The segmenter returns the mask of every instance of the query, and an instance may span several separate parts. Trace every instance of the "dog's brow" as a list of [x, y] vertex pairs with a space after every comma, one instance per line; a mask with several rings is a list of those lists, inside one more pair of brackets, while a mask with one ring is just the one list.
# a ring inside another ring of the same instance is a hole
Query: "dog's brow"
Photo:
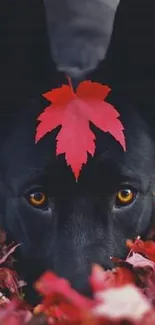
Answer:
[[19, 196], [25, 187], [31, 184], [36, 181], [36, 180], [41, 178], [45, 175], [45, 171], [43, 169], [35, 168], [37, 169], [33, 168], [31, 169], [30, 169], [26, 172], [22, 174], [22, 177], [18, 178], [12, 178], [11, 183], [9, 180], [5, 179], [5, 183], [7, 183], [11, 191], [12, 189], [13, 193], [15, 191]]
[[110, 150], [106, 149], [105, 154], [100, 156], [95, 162], [95, 167], [98, 170], [99, 174], [102, 174], [102, 172], [106, 173], [107, 176], [111, 175], [112, 173], [117, 177], [119, 177], [120, 181], [125, 182], [131, 182], [140, 188], [143, 184], [143, 179], [142, 179], [140, 171], [134, 168], [132, 168], [132, 164], [128, 165], [127, 165], [119, 160], [112, 158], [114, 157], [109, 155], [110, 151]]

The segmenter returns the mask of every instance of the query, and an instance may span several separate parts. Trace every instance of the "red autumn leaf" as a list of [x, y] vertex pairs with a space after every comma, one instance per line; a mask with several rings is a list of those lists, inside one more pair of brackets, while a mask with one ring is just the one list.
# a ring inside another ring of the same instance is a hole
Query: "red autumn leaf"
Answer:
[[12, 301], [6, 304], [5, 308], [0, 309], [0, 324], [2, 323], [5, 318], [6, 320], [6, 317], [8, 317], [13, 313], [20, 308], [21, 304], [21, 301], [16, 299], [13, 299]]
[[[111, 320], [115, 322], [111, 324], [116, 324], [117, 321], [125, 320], [129, 322], [130, 325], [132, 320], [134, 325], [136, 325], [138, 321], [142, 320], [144, 316], [153, 311], [152, 305], [136, 286], [129, 284], [130, 285], [125, 285], [120, 288], [111, 288], [106, 290], [102, 292], [99, 292], [95, 294], [96, 299], [100, 302], [98, 304], [93, 310], [93, 315], [100, 317], [106, 317]], [[124, 324], [124, 322], [118, 324]]]
[[28, 324], [31, 319], [32, 319], [32, 315], [31, 315], [30, 311], [17, 311], [13, 313], [4, 320], [2, 324], [5, 325], [24, 325]]
[[151, 241], [145, 241], [145, 242], [141, 240], [138, 237], [135, 242], [131, 240], [127, 240], [127, 244], [126, 242], [128, 248], [129, 248], [134, 252], [141, 253], [147, 257], [149, 259], [154, 262], [155, 262], [155, 242]]
[[124, 129], [119, 117], [118, 111], [110, 104], [104, 101], [111, 89], [107, 86], [101, 85], [101, 84], [89, 81], [85, 81], [80, 83], [75, 93], [73, 90], [71, 85], [63, 85], [60, 89], [55, 89], [44, 94], [43, 96], [51, 102], [53, 103], [46, 108], [42, 114], [38, 118], [39, 124], [36, 131], [36, 143], [49, 132], [53, 131], [57, 126], [62, 126], [60, 131], [57, 136], [56, 140], [57, 142], [56, 155], [65, 154], [67, 165], [71, 166], [73, 172], [77, 180], [83, 164], [87, 164], [88, 152], [92, 157], [95, 152], [95, 135], [90, 128], [90, 122], [103, 131], [108, 132], [119, 142], [125, 151], [126, 149], [125, 140], [123, 131]]
[[71, 322], [78, 322], [78, 324], [87, 316], [91, 307], [94, 306], [94, 301], [90, 299], [85, 297], [70, 287], [70, 283], [66, 279], [60, 278], [51, 272], [47, 272], [36, 282], [35, 287], [39, 292], [40, 294], [44, 296], [43, 299], [42, 304], [35, 308], [34, 312], [37, 314], [43, 312], [45, 315], [53, 317], [58, 323], [60, 320], [67, 319]]
[[[140, 254], [132, 252], [132, 249], [125, 261], [117, 258], [112, 258], [114, 262], [119, 263], [122, 267], [122, 269], [129, 266], [129, 264], [132, 265], [132, 270], [135, 275], [135, 279], [138, 283], [140, 287], [143, 292], [152, 303], [155, 304], [155, 263], [149, 259], [144, 257]], [[138, 239], [136, 239], [136, 243]], [[131, 244], [129, 241], [129, 245]]]
[[50, 303], [52, 300], [54, 304], [55, 300], [56, 302], [61, 301], [68, 302], [73, 305], [80, 308], [86, 308], [86, 309], [92, 305], [92, 301], [89, 299], [76, 292], [76, 290], [72, 289], [70, 283], [66, 279], [60, 278], [53, 273], [46, 271], [40, 278], [37, 282], [36, 281], [35, 287], [40, 294], [48, 298], [50, 298]]
[[0, 309], [0, 324], [7, 325], [25, 325], [29, 322], [32, 317], [32, 313], [24, 308], [24, 302], [21, 300], [13, 299], [12, 301], [8, 302], [5, 306], [5, 307]]
[[47, 316], [51, 316], [55, 319], [57, 320], [61, 319], [64, 315], [64, 314], [61, 310], [59, 306], [55, 305], [49, 305], [48, 308], [43, 305], [45, 304], [41, 304], [37, 305], [34, 309], [33, 312], [35, 315], [45, 312], [43, 313]]
[[134, 276], [132, 272], [126, 268], [122, 268], [118, 267], [112, 270], [108, 270], [106, 271], [99, 266], [98, 265], [94, 265], [92, 270], [92, 274], [89, 279], [93, 292], [95, 292], [103, 290], [110, 288], [118, 287], [122, 286], [126, 284], [133, 283], [134, 281]]
[[149, 269], [155, 272], [155, 263], [152, 261], [148, 259], [137, 253], [133, 253], [132, 256], [128, 257], [126, 260], [126, 262], [132, 265], [134, 269], [138, 268], [145, 269]]
[[15, 245], [10, 248], [9, 249], [7, 253], [1, 258], [0, 259], [0, 264], [3, 264], [12, 253], [14, 253], [14, 252], [19, 245], [20, 247], [20, 244], [16, 244], [18, 245]]
[[155, 303], [155, 263], [152, 261], [148, 259], [137, 253], [133, 253], [132, 256], [129, 257], [125, 260], [129, 263], [133, 265], [133, 268], [136, 273], [138, 279], [141, 286], [141, 290], [143, 287], [143, 291], [149, 300], [150, 301], [153, 303]]
[[121, 267], [125, 267], [128, 268], [130, 264], [133, 268], [131, 269], [137, 269], [150, 270], [154, 271], [155, 269], [155, 263], [152, 261], [142, 256], [141, 254], [135, 253], [131, 251], [131, 252], [126, 259], [127, 260], [123, 260], [115, 257], [110, 258], [115, 262], [118, 266], [118, 263]]
[[[70, 323], [77, 322], [80, 324], [80, 321], [84, 319], [84, 311], [83, 309], [81, 313], [81, 309], [77, 308], [73, 306], [68, 303], [61, 302], [57, 305], [53, 305], [49, 300], [48, 306], [47, 303], [46, 299], [45, 299], [42, 304], [35, 307], [34, 312], [35, 315], [42, 313], [43, 313], [48, 317], [52, 317], [52, 319], [56, 322], [61, 322], [66, 319], [69, 320]], [[87, 312], [88, 314], [88, 309]]]
[[17, 294], [15, 295], [19, 296], [19, 289], [18, 291], [19, 286], [18, 283], [20, 283], [20, 282], [16, 273], [16, 272], [7, 268], [3, 267], [4, 268], [0, 268], [0, 288], [3, 289], [7, 288], [12, 294]]

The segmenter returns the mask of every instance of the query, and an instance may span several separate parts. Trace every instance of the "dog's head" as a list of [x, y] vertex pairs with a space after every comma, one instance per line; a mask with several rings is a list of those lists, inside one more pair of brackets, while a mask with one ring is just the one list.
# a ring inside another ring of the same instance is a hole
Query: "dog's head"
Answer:
[[12, 126], [2, 142], [0, 161], [0, 177], [1, 223], [12, 240], [22, 244], [20, 248], [20, 255], [23, 260], [23, 273], [26, 279], [33, 274], [33, 280], [46, 269], [51, 269], [59, 275], [68, 278], [74, 287], [82, 291], [86, 291], [88, 275], [94, 262], [106, 267], [111, 267], [110, 256], [124, 257], [126, 253], [125, 243], [127, 238], [134, 238], [138, 235], [145, 236], [149, 228], [153, 212], [153, 191], [154, 163], [152, 141], [147, 128], [135, 111], [122, 105], [118, 109], [120, 113], [120, 117], [125, 129], [127, 150], [125, 154], [118, 142], [110, 134], [101, 132], [91, 125], [96, 135], [96, 153], [93, 159], [89, 157], [88, 163], [83, 169], [77, 184], [70, 168], [66, 164], [63, 156], [56, 157], [55, 151], [56, 143], [55, 139], [58, 129], [54, 132], [45, 136], [39, 143], [35, 145], [35, 130], [37, 117], [44, 108], [39, 99], [31, 100], [13, 121]]

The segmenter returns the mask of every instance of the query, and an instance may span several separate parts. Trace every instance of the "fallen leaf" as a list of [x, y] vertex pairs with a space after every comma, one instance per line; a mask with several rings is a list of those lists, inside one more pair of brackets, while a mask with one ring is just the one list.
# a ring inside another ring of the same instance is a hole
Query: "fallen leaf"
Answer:
[[126, 268], [122, 268], [118, 267], [112, 270], [109, 270], [105, 271], [104, 269], [97, 265], [94, 265], [92, 269], [92, 273], [89, 279], [89, 281], [93, 291], [94, 292], [102, 291], [109, 288], [119, 287], [124, 285], [126, 284], [133, 283], [134, 281], [134, 276], [132, 272], [128, 269]]
[[11, 254], [13, 254], [16, 249], [16, 248], [20, 246], [20, 244], [16, 244], [18, 245], [15, 245], [9, 249], [7, 253], [1, 258], [0, 259], [0, 264], [3, 264]]
[[132, 256], [128, 257], [126, 260], [126, 262], [132, 265], [133, 265], [134, 268], [151, 269], [153, 271], [155, 271], [155, 263], [152, 261], [148, 259], [137, 253], [133, 253]]
[[130, 284], [119, 288], [111, 288], [104, 291], [96, 293], [95, 298], [100, 302], [97, 306], [93, 308], [93, 315], [100, 317], [108, 317], [108, 318], [116, 321], [118, 320], [137, 321], [143, 318], [145, 314], [153, 310], [152, 306], [145, 296], [141, 293], [139, 289], [134, 286]]
[[81, 309], [86, 309], [91, 306], [92, 306], [92, 300], [83, 296], [75, 290], [71, 288], [71, 286], [68, 280], [61, 278], [57, 276], [52, 272], [47, 271], [39, 278], [35, 285], [36, 290], [42, 295], [50, 299], [50, 301], [57, 302], [61, 301], [70, 303], [76, 307], [83, 308]]
[[0, 268], [0, 288], [2, 289], [6, 289], [6, 288], [13, 294], [17, 294], [15, 295], [19, 296], [19, 292], [18, 287], [19, 289], [18, 282], [18, 277], [16, 272], [7, 268], [3, 267], [4, 268]]
[[138, 238], [134, 241], [130, 240], [127, 240], [126, 245], [127, 243], [127, 247], [131, 249], [134, 252], [140, 253], [144, 255], [149, 259], [154, 262], [155, 262], [155, 242], [151, 241], [145, 241], [145, 242]]

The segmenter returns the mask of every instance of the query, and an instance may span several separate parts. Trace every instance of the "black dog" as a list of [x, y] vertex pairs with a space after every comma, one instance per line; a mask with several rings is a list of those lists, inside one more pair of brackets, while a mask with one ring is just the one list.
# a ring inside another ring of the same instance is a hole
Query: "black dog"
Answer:
[[[96, 153], [93, 159], [89, 158], [88, 164], [83, 168], [78, 184], [76, 182], [70, 168], [66, 166], [63, 156], [56, 158], [55, 151], [55, 137], [58, 130], [44, 137], [39, 143], [35, 145], [35, 138], [36, 118], [47, 104], [37, 95], [64, 82], [65, 76], [57, 71], [55, 63], [49, 64], [50, 58], [49, 49], [40, 24], [40, 16], [35, 8], [31, 8], [32, 1], [25, 1], [25, 7], [21, 6], [19, 11], [21, 16], [17, 14], [19, 9], [17, 4], [15, 18], [11, 16], [12, 20], [8, 17], [9, 22], [14, 19], [17, 28], [8, 30], [9, 40], [9, 59], [3, 67], [2, 73], [3, 81], [1, 90], [0, 149], [0, 223], [7, 232], [9, 239], [22, 244], [17, 253], [20, 274], [28, 283], [28, 290], [36, 278], [47, 269], [51, 269], [59, 275], [68, 278], [74, 287], [83, 292], [88, 293], [89, 289], [87, 280], [93, 263], [98, 263], [107, 268], [112, 266], [110, 256], [124, 257], [126, 253], [125, 242], [127, 238], [134, 238], [138, 235], [146, 237], [152, 221], [154, 211], [153, 198], [155, 169], [154, 164], [154, 151], [151, 136], [146, 124], [141, 120], [135, 108], [127, 107], [120, 90], [107, 99], [113, 103], [120, 112], [120, 118], [124, 126], [128, 152], [124, 153], [120, 145], [109, 134], [105, 134], [91, 125], [97, 137], [96, 146]], [[87, 62], [83, 61], [84, 56], [81, 57], [82, 62], [74, 62], [74, 50], [68, 62], [60, 62], [60, 68], [69, 69], [71, 76], [76, 75], [75, 84], [81, 79], [85, 79], [85, 72], [94, 69], [98, 62], [105, 54], [103, 45], [96, 54], [94, 45], [92, 61]], [[104, 68], [93, 72], [90, 78], [103, 82]], [[116, 87], [120, 70], [112, 76], [114, 89]], [[24, 20], [26, 9], [33, 17]], [[36, 39], [41, 34], [42, 42], [40, 48]], [[29, 28], [32, 23], [37, 19], [37, 23], [34, 28]], [[35, 99], [26, 100], [31, 92]], [[27, 35], [24, 23], [26, 21], [29, 27]], [[20, 32], [21, 26], [25, 36], [21, 38]], [[73, 64], [78, 65], [78, 69], [73, 69]], [[113, 55], [115, 56], [116, 45], [113, 49]], [[117, 65], [110, 57], [109, 61]], [[32, 296], [27, 298], [34, 302]], [[48, 61], [47, 65], [41, 61]], [[82, 76], [80, 67], [84, 72]], [[102, 34], [100, 39], [105, 39]], [[117, 39], [113, 42], [117, 45]]]
[[121, 147], [113, 137], [92, 127], [97, 137], [95, 158], [89, 158], [89, 162], [83, 169], [78, 183], [76, 183], [70, 168], [66, 164], [63, 156], [55, 158], [55, 137], [58, 130], [44, 137], [37, 145], [34, 141], [36, 122], [37, 117], [47, 103], [42, 103], [40, 99], [27, 102], [26, 106], [21, 108], [13, 121], [1, 147], [1, 156], [0, 160], [1, 172], [1, 222], [10, 239], [22, 244], [18, 258], [21, 274], [28, 283], [33, 282], [44, 270], [51, 269], [59, 275], [68, 278], [76, 289], [88, 293], [88, 285], [87, 280], [93, 263], [98, 263], [107, 268], [112, 266], [110, 256], [124, 257], [126, 253], [125, 242], [127, 238], [134, 238], [138, 235], [145, 236], [149, 228], [153, 214], [153, 183], [155, 174], [152, 142], [147, 127], [129, 106], [128, 110], [123, 103], [117, 106], [120, 112], [120, 117], [125, 128], [125, 134], [128, 152], [124, 153]]

